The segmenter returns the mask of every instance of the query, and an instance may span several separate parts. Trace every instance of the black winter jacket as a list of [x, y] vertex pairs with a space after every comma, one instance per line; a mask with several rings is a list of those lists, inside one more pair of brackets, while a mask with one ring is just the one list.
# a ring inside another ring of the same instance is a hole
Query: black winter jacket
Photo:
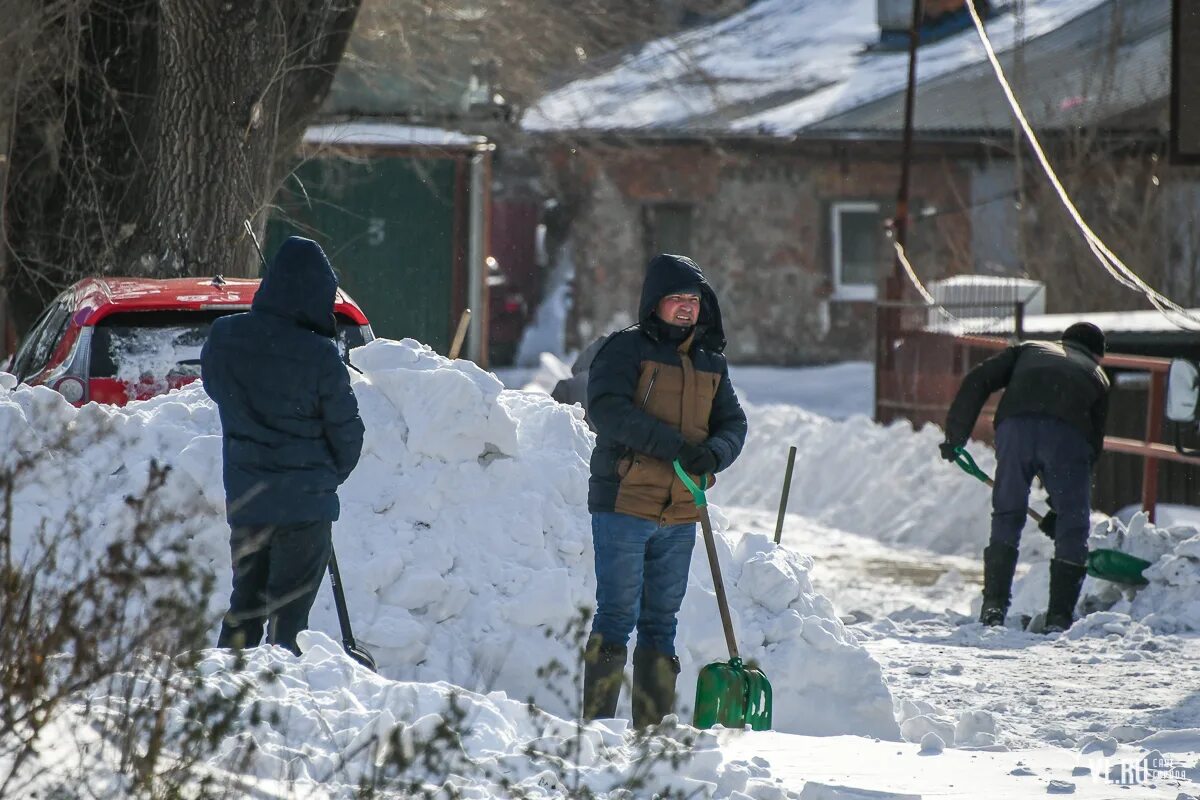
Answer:
[[1027, 414], [1055, 417], [1073, 426], [1087, 437], [1096, 458], [1103, 449], [1110, 382], [1093, 354], [1072, 340], [1064, 343], [1033, 341], [1012, 346], [976, 366], [964, 378], [947, 416], [945, 428], [947, 441], [958, 446], [965, 444], [973, 429], [979, 413], [990, 394], [1000, 389], [1005, 389], [994, 418], [996, 426], [1008, 417]]
[[233, 526], [279, 525], [337, 520], [340, 512], [336, 488], [349, 477], [359, 458], [365, 430], [347, 372], [336, 348], [333, 307], [338, 282], [319, 245], [309, 240], [292, 236], [281, 246], [256, 293], [250, 312], [222, 317], [214, 322], [201, 355], [203, 387], [217, 404], [222, 425], [224, 474], [228, 522]]
[[[587, 409], [598, 435], [592, 455], [588, 505], [590, 511], [616, 511], [672, 525], [699, 519], [693, 500], [671, 466], [685, 441], [706, 446], [715, 454], [718, 472], [730, 466], [742, 450], [747, 430], [746, 418], [734, 392], [722, 352], [726, 344], [718, 300], [695, 263], [683, 256], [659, 255], [650, 262], [643, 285], [637, 325], [612, 335], [595, 356], [589, 371]], [[654, 314], [661, 297], [690, 288], [701, 291], [701, 308], [697, 325], [690, 331], [665, 324]]]

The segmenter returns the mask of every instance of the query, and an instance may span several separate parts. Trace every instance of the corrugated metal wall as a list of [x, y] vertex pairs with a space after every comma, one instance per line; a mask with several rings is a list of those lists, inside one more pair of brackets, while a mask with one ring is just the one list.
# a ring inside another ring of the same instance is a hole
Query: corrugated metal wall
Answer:
[[432, 158], [403, 156], [380, 151], [371, 153], [326, 154], [303, 161], [287, 181], [277, 203], [279, 210], [269, 226], [270, 253], [289, 234], [313, 237], [326, 249], [343, 287], [363, 308], [377, 336], [398, 339], [408, 337], [418, 339], [444, 354], [448, 349], [458, 313], [466, 304], [465, 252], [466, 222], [466, 155]]

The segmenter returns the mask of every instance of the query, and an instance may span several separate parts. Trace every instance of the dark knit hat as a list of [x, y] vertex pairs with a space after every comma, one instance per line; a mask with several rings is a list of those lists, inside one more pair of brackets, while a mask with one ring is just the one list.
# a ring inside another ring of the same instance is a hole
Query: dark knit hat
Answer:
[[1075, 342], [1083, 346], [1098, 357], [1104, 357], [1106, 346], [1105, 335], [1099, 327], [1089, 322], [1078, 322], [1068, 327], [1062, 335], [1062, 340]]

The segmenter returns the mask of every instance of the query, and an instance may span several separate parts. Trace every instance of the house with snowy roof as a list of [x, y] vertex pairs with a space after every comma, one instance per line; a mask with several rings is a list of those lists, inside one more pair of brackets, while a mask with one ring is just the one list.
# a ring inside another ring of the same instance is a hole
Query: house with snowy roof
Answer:
[[[886, 0], [760, 0], [724, 20], [649, 43], [597, 74], [578, 78], [542, 98], [521, 121], [537, 138], [549, 185], [562, 203], [564, 258], [574, 270], [574, 301], [567, 342], [577, 344], [631, 321], [645, 260], [656, 251], [684, 252], [697, 258], [721, 296], [735, 362], [808, 363], [871, 357], [880, 279], [892, 270], [886, 223], [894, 213], [901, 166], [903, 115], [908, 59], [897, 4]], [[1197, 303], [1199, 248], [1193, 243], [1200, 200], [1195, 171], [1165, 165], [1171, 0], [1027, 0], [975, 4], [1015, 94], [1091, 226], [1151, 283], [1185, 304]], [[1047, 312], [1146, 309], [1145, 299], [1112, 282], [1095, 262], [1017, 133], [1014, 118], [965, 6], [962, 0], [926, 5], [918, 53], [908, 250], [921, 281], [974, 273], [1031, 278], [1045, 283]]]

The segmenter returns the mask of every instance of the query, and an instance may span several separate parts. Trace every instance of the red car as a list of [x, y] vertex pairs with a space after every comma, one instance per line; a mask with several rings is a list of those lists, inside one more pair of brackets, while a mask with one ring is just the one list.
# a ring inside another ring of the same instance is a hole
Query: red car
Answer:
[[[77, 407], [89, 401], [118, 405], [155, 396], [190, 383], [200, 376], [200, 353], [212, 321], [223, 315], [249, 310], [260, 280], [216, 278], [169, 279], [85, 278], [61, 293], [40, 315], [5, 368], [25, 384], [50, 386]], [[374, 338], [367, 317], [350, 297], [339, 289], [334, 305], [338, 345], [343, 355]]]

